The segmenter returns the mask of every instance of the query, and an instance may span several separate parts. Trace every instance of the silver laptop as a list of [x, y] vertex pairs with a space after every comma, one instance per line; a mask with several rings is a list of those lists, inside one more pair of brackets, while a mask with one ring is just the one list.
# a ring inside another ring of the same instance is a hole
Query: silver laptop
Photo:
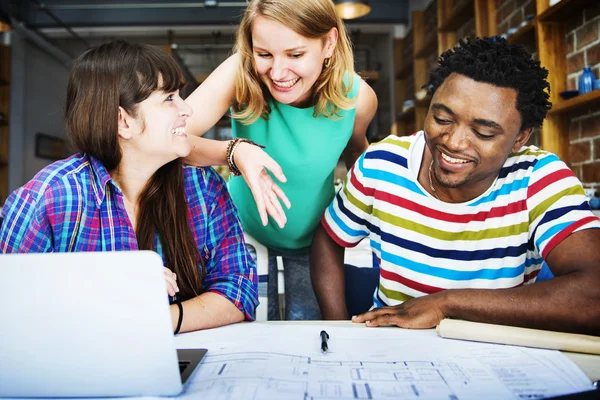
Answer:
[[66, 253], [0, 255], [0, 397], [87, 397], [110, 396], [168, 396], [180, 394], [184, 384], [206, 353], [205, 349], [181, 350], [176, 352], [161, 257], [157, 254], [149, 251], [130, 252]]

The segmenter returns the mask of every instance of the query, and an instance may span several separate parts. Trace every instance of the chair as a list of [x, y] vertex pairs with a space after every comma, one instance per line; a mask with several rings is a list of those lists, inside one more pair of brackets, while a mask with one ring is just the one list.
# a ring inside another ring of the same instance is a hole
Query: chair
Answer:
[[373, 306], [373, 297], [375, 290], [379, 283], [379, 275], [380, 273], [379, 262], [371, 247], [370, 238], [364, 239], [354, 247], [345, 249], [344, 258], [345, 286], [345, 294], [346, 306], [349, 316], [357, 315], [367, 311]]
[[552, 279], [554, 276], [546, 262], [544, 262], [540, 271], [536, 279], [536, 282], [539, 282], [547, 280]]
[[258, 278], [258, 286], [259, 304], [256, 310], [256, 321], [266, 321], [268, 316], [268, 278], [269, 266], [268, 251], [266, 247], [258, 242], [251, 236], [244, 232], [245, 241], [249, 252], [256, 262]]
[[378, 266], [370, 267], [358, 267], [348, 264], [344, 264], [345, 274], [345, 295], [347, 312], [350, 317], [366, 312], [373, 306], [373, 295], [376, 288], [379, 283], [380, 269]]

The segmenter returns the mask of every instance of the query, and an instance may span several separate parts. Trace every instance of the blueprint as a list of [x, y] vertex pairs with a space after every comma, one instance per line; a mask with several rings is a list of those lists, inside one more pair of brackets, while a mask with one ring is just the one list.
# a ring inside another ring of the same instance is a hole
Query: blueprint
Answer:
[[332, 399], [536, 399], [593, 389], [590, 380], [565, 355], [555, 351], [445, 339], [438, 337], [434, 330], [414, 331], [391, 328], [328, 327], [330, 352], [321, 355], [319, 333], [323, 327], [298, 325], [276, 325], [256, 323], [243, 323], [224, 328], [181, 335], [176, 338], [177, 348], [205, 347], [210, 351], [180, 398], [206, 398], [222, 400], [287, 399], [319, 400]]

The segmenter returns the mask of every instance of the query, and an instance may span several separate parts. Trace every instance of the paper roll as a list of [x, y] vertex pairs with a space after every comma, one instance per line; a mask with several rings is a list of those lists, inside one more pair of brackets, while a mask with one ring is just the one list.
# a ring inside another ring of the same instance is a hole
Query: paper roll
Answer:
[[553, 349], [572, 352], [595, 354], [600, 354], [600, 337], [576, 334], [531, 329], [508, 326], [479, 323], [459, 320], [443, 319], [436, 328], [438, 335], [445, 338], [458, 339], [492, 343], [514, 345], [548, 349]]

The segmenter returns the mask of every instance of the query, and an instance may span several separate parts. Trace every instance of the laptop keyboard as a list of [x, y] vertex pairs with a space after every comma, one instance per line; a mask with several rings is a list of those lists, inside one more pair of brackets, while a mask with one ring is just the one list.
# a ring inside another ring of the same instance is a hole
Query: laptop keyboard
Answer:
[[190, 364], [190, 362], [188, 361], [179, 361], [179, 367], [180, 373], [181, 375]]

